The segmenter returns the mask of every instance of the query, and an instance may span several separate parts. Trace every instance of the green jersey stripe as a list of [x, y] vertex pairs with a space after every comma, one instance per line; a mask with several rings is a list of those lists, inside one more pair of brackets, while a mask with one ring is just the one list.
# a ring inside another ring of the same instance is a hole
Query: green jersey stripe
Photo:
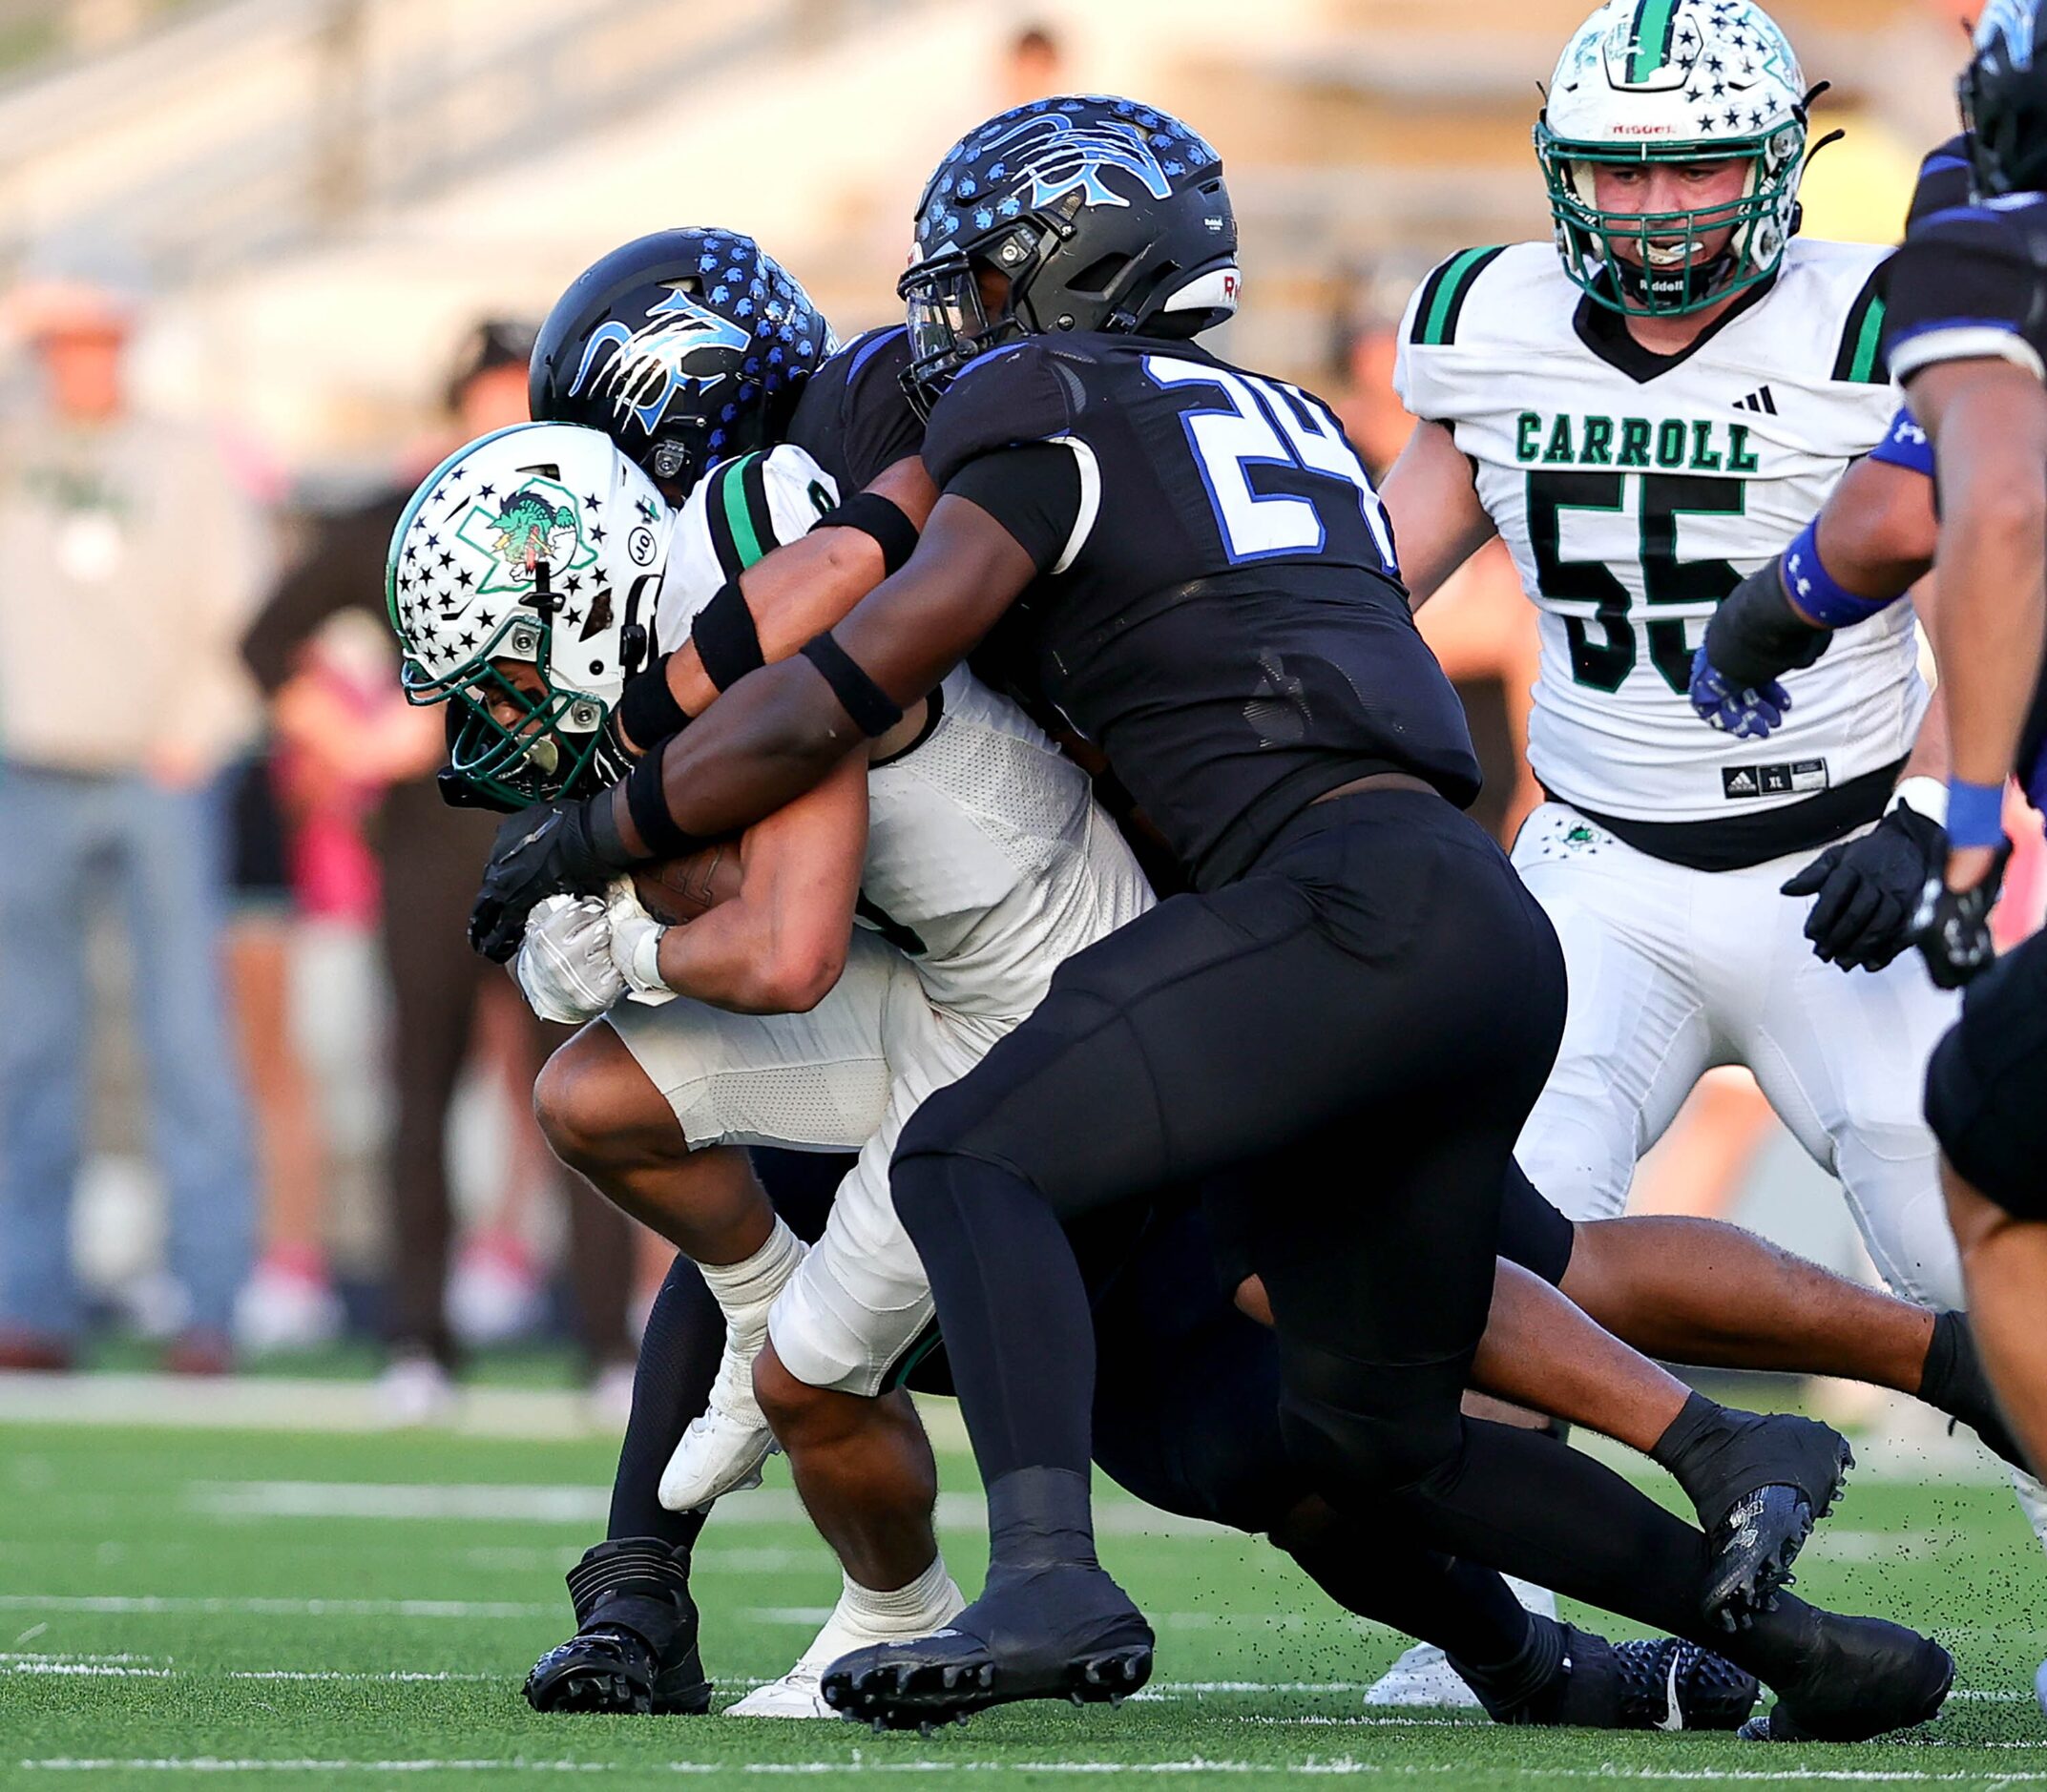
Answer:
[[1881, 385], [1889, 382], [1889, 368], [1882, 350], [1886, 305], [1878, 287], [1878, 276], [1873, 274], [1848, 312], [1831, 377], [1838, 382]]
[[1634, 22], [1634, 49], [1630, 61], [1627, 78], [1632, 85], [1644, 82], [1669, 63], [1676, 26], [1677, 0], [1640, 0]]
[[1453, 343], [1460, 313], [1478, 274], [1504, 251], [1504, 245], [1468, 249], [1445, 263], [1431, 280], [1418, 308], [1412, 339], [1422, 345], [1440, 346]]
[[776, 531], [774, 517], [765, 484], [765, 455], [759, 453], [747, 455], [742, 463], [741, 483], [755, 551], [754, 559], [763, 557], [781, 545]]
[[757, 562], [764, 553], [746, 497], [744, 473], [747, 466], [757, 456], [747, 456], [730, 465], [716, 495], [732, 537], [742, 569]]

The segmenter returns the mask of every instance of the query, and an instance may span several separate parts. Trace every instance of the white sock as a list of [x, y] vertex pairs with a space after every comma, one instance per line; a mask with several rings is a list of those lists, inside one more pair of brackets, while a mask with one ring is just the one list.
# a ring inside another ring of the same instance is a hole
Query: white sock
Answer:
[[778, 1215], [766, 1242], [747, 1258], [729, 1265], [699, 1264], [701, 1274], [725, 1317], [729, 1329], [742, 1336], [764, 1331], [767, 1309], [794, 1273], [808, 1249]]
[[910, 1636], [925, 1635], [943, 1624], [960, 1610], [960, 1594], [951, 1581], [941, 1553], [914, 1579], [897, 1590], [880, 1591], [863, 1587], [848, 1576], [844, 1576], [840, 1610], [848, 1620], [866, 1631]]

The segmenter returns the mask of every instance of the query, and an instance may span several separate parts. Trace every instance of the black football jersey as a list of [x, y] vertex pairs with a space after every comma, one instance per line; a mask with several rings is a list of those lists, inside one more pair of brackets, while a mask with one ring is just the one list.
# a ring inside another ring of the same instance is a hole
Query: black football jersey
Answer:
[[923, 457], [939, 489], [986, 508], [1031, 552], [1040, 570], [1004, 628], [1010, 679], [1026, 698], [1047, 701], [1107, 757], [1110, 766], [1203, 889], [1242, 874], [1290, 815], [1326, 790], [1376, 770], [1411, 772], [1464, 807], [1476, 796], [1480, 777], [1460, 705], [1410, 615], [1382, 506], [1359, 459], [1326, 405], [1295, 385], [1233, 367], [1188, 342], [1081, 333], [1007, 345], [968, 365], [931, 412]]
[[806, 383], [785, 438], [804, 449], [831, 475], [843, 498], [866, 488], [886, 468], [918, 453], [923, 438], [923, 423], [906, 397], [900, 379], [909, 360], [907, 327], [899, 325], [868, 331], [836, 352]]
[[[2011, 360], [2047, 381], [2047, 196], [2023, 194], [1949, 207], [1920, 219], [1887, 266], [1887, 347], [1892, 371], [1901, 381], [1938, 362], [1997, 357]], [[2021, 746], [2017, 771], [2037, 802], [2047, 796], [2047, 682], [2036, 694]]]
[[1972, 198], [1973, 174], [1967, 139], [1958, 134], [1937, 146], [1924, 157], [1920, 167], [1906, 223], [1907, 232], [1935, 213], [1967, 205]]

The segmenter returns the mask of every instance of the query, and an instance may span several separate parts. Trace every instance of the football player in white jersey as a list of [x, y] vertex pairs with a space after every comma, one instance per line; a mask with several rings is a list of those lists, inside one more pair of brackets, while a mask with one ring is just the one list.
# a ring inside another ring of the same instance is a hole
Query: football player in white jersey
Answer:
[[[816, 1668], [854, 1647], [941, 1626], [962, 1605], [930, 1531], [935, 1469], [908, 1403], [879, 1398], [931, 1320], [928, 1283], [888, 1197], [887, 1170], [901, 1125], [932, 1089], [958, 1077], [1036, 1005], [1060, 960], [1151, 906], [1153, 895], [1128, 846], [1091, 797], [1086, 778], [1020, 711], [961, 669], [850, 768], [747, 833], [723, 867], [700, 867], [708, 908], [686, 926], [660, 927], [625, 886], [607, 901], [556, 899], [529, 930], [516, 971], [537, 1012], [560, 1023], [607, 1018], [554, 1054], [536, 1087], [536, 1111], [558, 1155], [697, 1261], [727, 1318], [728, 1341], [708, 1412], [689, 1428], [662, 1482], [662, 1504], [687, 1511], [757, 1480], [775, 1441], [755, 1393], [755, 1356], [767, 1349], [762, 1384], [785, 1391], [773, 1412], [807, 1506], [847, 1570], [840, 1609], [788, 1677], [742, 1700], [734, 1715], [833, 1715], [815, 1699]], [[604, 435], [565, 426], [527, 425], [474, 445], [427, 482], [394, 538], [394, 613], [413, 665], [493, 724], [507, 762], [533, 750], [536, 713], [560, 722], [540, 757], [559, 769], [609, 752], [601, 726], [617, 696], [619, 625], [679, 643], [726, 583], [730, 543], [718, 520], [743, 512], [753, 557], [801, 536], [838, 502], [829, 475], [792, 443], [719, 467], [676, 513]], [[598, 494], [638, 576], [601, 629], [576, 615], [572, 590], [548, 642], [507, 640], [492, 671], [486, 630], [527, 627], [490, 590], [509, 555], [570, 570], [601, 552], [584, 493]], [[816, 1247], [807, 1250], [771, 1209], [744, 1158], [749, 1144], [860, 1152]]]
[[1621, 1214], [1635, 1166], [1708, 1068], [1745, 1064], [1807, 1153], [1840, 1178], [1870, 1254], [1891, 1287], [1926, 1304], [1958, 1304], [1961, 1283], [1918, 1095], [1929, 1055], [1954, 1012], [1915, 958], [1841, 956], [1869, 968], [1843, 976], [1810, 949], [1803, 894], [1840, 906], [1828, 879], [1855, 880], [1856, 855], [1932, 837], [1942, 802], [1936, 742], [1916, 746], [1928, 702], [1911, 613], [1902, 606], [1841, 633], [1825, 663], [1786, 675], [1789, 704], [1766, 750], [1700, 729], [1687, 698], [1692, 659], [1714, 607], [1799, 531], [1849, 464], [1883, 440], [1897, 402], [1882, 356], [1881, 250], [1797, 237], [1808, 91], [1786, 35], [1752, 0], [1608, 0], [1576, 32], [1558, 63], [1535, 134], [1556, 239], [1453, 256], [1424, 281], [1404, 322], [1396, 385], [1420, 426], [1383, 489], [1413, 601], [1420, 605], [1491, 534], [1504, 538], [1540, 617], [1542, 651], [1528, 752], [1549, 800], [1521, 829], [1514, 862], [1558, 928], [1570, 974], [1569, 1014], [1558, 1061], [1515, 1152], [1536, 1187], [1577, 1220]]

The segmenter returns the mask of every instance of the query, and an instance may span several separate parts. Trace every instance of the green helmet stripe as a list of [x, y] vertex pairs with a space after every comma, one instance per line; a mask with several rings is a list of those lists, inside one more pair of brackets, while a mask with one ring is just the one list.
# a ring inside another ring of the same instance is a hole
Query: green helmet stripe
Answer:
[[1675, 34], [1678, 0], [1640, 0], [1635, 17], [1633, 31], [1634, 49], [1629, 63], [1628, 79], [1631, 84], [1644, 82], [1669, 62]]

